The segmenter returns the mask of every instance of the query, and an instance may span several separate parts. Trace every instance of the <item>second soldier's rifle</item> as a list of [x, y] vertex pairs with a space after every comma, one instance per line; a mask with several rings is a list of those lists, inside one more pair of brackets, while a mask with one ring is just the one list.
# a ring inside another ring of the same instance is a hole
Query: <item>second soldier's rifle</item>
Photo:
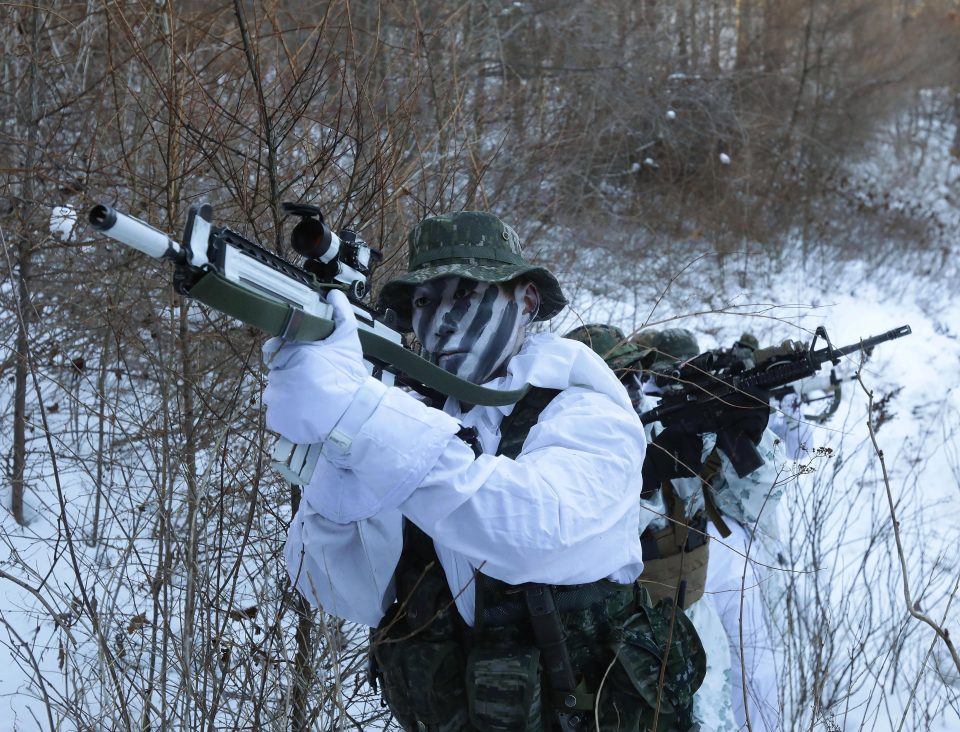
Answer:
[[[833, 346], [824, 327], [818, 327], [809, 346], [790, 341], [778, 346], [747, 353], [744, 349], [725, 349], [703, 353], [666, 370], [659, 370], [654, 377], [662, 392], [659, 406], [640, 415], [644, 425], [659, 422], [665, 427], [672, 427], [695, 434], [713, 432], [717, 434], [717, 445], [730, 459], [739, 476], [743, 477], [757, 469], [763, 462], [753, 442], [747, 436], [726, 428], [736, 421], [738, 413], [767, 406], [767, 397], [771, 391], [814, 375], [828, 363], [839, 364], [841, 357], [871, 349], [878, 344], [906, 336], [912, 332], [908, 324], [882, 334], [864, 339], [857, 343], [838, 348]], [[817, 349], [818, 339], [825, 341], [825, 347]]]
[[[511, 391], [499, 391], [472, 384], [432, 364], [404, 346], [393, 311], [379, 312], [362, 302], [367, 290], [367, 278], [381, 255], [352, 231], [331, 232], [317, 206], [284, 202], [283, 211], [300, 219], [291, 234], [291, 247], [306, 260], [301, 268], [228, 228], [214, 225], [210, 204], [191, 205], [181, 244], [140, 220], [102, 203], [92, 208], [87, 215], [92, 228], [143, 253], [174, 264], [173, 283], [175, 291], [266, 332], [291, 341], [313, 341], [325, 338], [334, 330], [333, 307], [326, 302], [326, 295], [332, 288], [345, 290], [358, 322], [358, 335], [369, 372], [388, 385], [399, 383], [430, 395], [446, 395], [471, 404], [503, 406], [515, 403], [526, 393], [527, 387]], [[298, 445], [280, 437], [273, 451], [274, 465], [291, 483], [308, 483], [319, 456], [321, 445]]]

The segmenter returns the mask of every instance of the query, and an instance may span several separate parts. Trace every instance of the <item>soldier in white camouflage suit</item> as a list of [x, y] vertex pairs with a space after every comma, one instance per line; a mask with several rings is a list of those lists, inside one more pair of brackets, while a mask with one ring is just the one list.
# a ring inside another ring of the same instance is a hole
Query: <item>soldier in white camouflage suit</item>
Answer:
[[[704, 592], [711, 597], [726, 632], [729, 652], [731, 700], [738, 729], [745, 729], [748, 711], [753, 732], [780, 729], [776, 662], [763, 592], [776, 570], [771, 569], [778, 535], [777, 506], [782, 495], [784, 455], [781, 439], [768, 428], [768, 412], [759, 407], [744, 419], [755, 422], [751, 427], [763, 465], [745, 477], [739, 477], [726, 453], [716, 447], [716, 434], [701, 434], [703, 462], [708, 474], [701, 478], [677, 478], [672, 481], [686, 498], [688, 514], [707, 507], [709, 515], [708, 532], [712, 538]], [[694, 334], [685, 328], [661, 331], [655, 342], [661, 366], [691, 358], [700, 352]], [[657, 390], [654, 379], [645, 380], [646, 392], [653, 395]]]
[[[741, 479], [724, 453], [716, 448], [716, 435], [670, 436], [659, 423], [648, 425], [648, 439], [653, 442], [644, 465], [644, 481], [651, 497], [641, 503], [653, 518], [641, 520], [645, 570], [640, 579], [655, 598], [674, 595], [683, 579], [687, 612], [700, 634], [707, 656], [707, 675], [695, 698], [695, 717], [703, 729], [724, 731], [745, 729], [746, 717], [742, 679], [746, 676], [751, 728], [755, 730], [777, 730], [779, 715], [775, 664], [761, 591], [766, 570], [756, 563], [769, 564], [768, 547], [776, 534], [775, 508], [782, 492], [777, 479], [782, 457], [775, 434], [763, 428], [763, 415], [744, 415], [757, 421], [757, 448], [764, 460], [763, 466]], [[675, 364], [700, 353], [695, 336], [685, 328], [643, 332], [632, 342], [612, 326], [592, 325], [579, 328], [566, 335], [591, 345], [609, 364], [627, 386], [639, 414], [653, 408], [659, 388], [653, 374], [669, 372]], [[697, 477], [671, 466], [675, 459], [696, 467]], [[759, 542], [750, 543], [755, 530]], [[724, 537], [716, 526], [724, 526]]]
[[625, 389], [599, 357], [583, 345], [548, 333], [528, 334], [529, 323], [550, 318], [566, 304], [554, 275], [524, 261], [516, 232], [488, 213], [462, 212], [426, 219], [409, 233], [409, 272], [385, 285], [381, 298], [415, 333], [429, 359], [454, 375], [501, 391], [533, 386], [521, 403], [504, 407], [470, 406], [450, 399], [432, 406], [397, 388], [388, 388], [366, 374], [351, 309], [345, 298], [331, 292], [337, 328], [326, 340], [304, 345], [272, 340], [263, 348], [270, 370], [265, 397], [268, 426], [297, 443], [323, 443], [323, 454], [290, 528], [285, 552], [294, 585], [313, 603], [338, 616], [374, 627], [372, 650], [384, 698], [403, 729], [432, 731], [693, 730], [692, 695], [704, 676], [703, 650], [689, 621], [667, 601], [654, 606], [635, 580], [641, 571], [639, 478], [645, 450], [645, 435]]

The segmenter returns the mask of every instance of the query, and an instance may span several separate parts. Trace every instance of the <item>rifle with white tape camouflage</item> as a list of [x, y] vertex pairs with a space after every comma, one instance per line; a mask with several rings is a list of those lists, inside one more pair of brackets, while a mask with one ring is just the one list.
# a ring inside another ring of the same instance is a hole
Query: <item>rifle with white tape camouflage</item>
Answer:
[[[173, 283], [175, 291], [273, 335], [294, 341], [315, 341], [327, 337], [334, 329], [332, 309], [325, 297], [332, 288], [345, 290], [358, 321], [360, 344], [370, 373], [388, 385], [401, 384], [421, 392], [446, 395], [471, 404], [501, 406], [516, 403], [528, 390], [497, 391], [465, 381], [431, 363], [404, 346], [393, 311], [379, 312], [364, 303], [368, 278], [381, 255], [352, 231], [331, 232], [317, 206], [283, 203], [284, 212], [300, 218], [291, 235], [291, 245], [306, 261], [301, 268], [228, 228], [213, 225], [213, 208], [208, 204], [191, 205], [181, 244], [153, 227], [106, 204], [95, 205], [87, 215], [92, 228], [154, 258], [174, 264]], [[274, 449], [274, 464], [289, 481], [299, 484], [308, 482], [319, 453], [319, 445], [297, 445], [280, 437]]]

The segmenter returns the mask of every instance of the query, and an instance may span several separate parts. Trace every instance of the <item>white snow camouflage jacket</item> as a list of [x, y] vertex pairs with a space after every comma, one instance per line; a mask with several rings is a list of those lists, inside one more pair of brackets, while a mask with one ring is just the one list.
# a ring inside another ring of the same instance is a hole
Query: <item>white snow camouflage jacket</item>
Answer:
[[[630, 584], [642, 572], [640, 503], [641, 469], [646, 446], [643, 428], [622, 385], [602, 360], [582, 344], [550, 334], [532, 334], [508, 365], [507, 374], [486, 384], [494, 389], [514, 389], [526, 384], [562, 391], [543, 411], [516, 460], [496, 455], [500, 422], [513, 407], [474, 407], [464, 415], [455, 401], [449, 400], [442, 411], [428, 407], [401, 389], [389, 388], [377, 409], [356, 435], [351, 451], [366, 458], [345, 470], [322, 459], [290, 526], [285, 552], [289, 574], [303, 594], [332, 614], [374, 627], [394, 599], [391, 579], [402, 549], [402, 518], [407, 517], [432, 538], [460, 614], [471, 625], [474, 618], [474, 570], [511, 584], [530, 582], [576, 585], [604, 578]], [[284, 403], [269, 387], [264, 396], [270, 428], [285, 435], [285, 415], [270, 408], [272, 402]], [[483, 453], [478, 457], [456, 434], [462, 425], [477, 428]], [[312, 344], [287, 344], [304, 351], [303, 358], [289, 359], [292, 368], [310, 370]], [[285, 384], [310, 381], [295, 374]]]

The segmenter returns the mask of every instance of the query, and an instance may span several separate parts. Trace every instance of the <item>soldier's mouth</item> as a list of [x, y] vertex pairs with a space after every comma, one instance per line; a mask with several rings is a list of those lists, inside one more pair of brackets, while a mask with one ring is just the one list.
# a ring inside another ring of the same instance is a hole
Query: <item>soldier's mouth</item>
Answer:
[[442, 360], [453, 356], [460, 355], [467, 352], [463, 350], [457, 350], [455, 351], [444, 351], [439, 354], [437, 358], [438, 362]]

